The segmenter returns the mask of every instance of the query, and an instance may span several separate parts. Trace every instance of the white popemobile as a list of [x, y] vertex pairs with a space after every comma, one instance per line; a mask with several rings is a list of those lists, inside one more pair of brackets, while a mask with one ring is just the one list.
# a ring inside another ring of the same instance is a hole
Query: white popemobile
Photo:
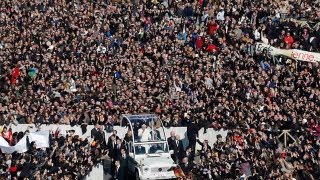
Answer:
[[121, 126], [126, 127], [131, 130], [133, 135], [132, 140], [126, 143], [129, 153], [128, 166], [130, 173], [134, 174], [136, 180], [168, 179], [175, 179], [174, 169], [176, 165], [171, 157], [172, 151], [169, 151], [168, 143], [165, 135], [161, 120], [159, 120], [155, 114], [143, 114], [135, 115], [123, 114], [121, 120]]

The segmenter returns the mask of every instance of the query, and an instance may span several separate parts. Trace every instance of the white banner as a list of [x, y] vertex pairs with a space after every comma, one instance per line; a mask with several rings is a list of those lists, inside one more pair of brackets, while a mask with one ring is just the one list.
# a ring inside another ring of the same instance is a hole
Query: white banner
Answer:
[[30, 133], [29, 136], [29, 142], [31, 143], [33, 140], [36, 144], [36, 147], [39, 148], [46, 148], [50, 146], [49, 137], [49, 131], [40, 131], [38, 132]]
[[286, 56], [292, 59], [297, 60], [311, 62], [320, 62], [320, 53], [311, 52], [307, 51], [304, 51], [296, 49], [282, 49], [276, 48], [272, 46], [262, 43], [256, 43], [256, 52], [263, 52], [264, 49], [266, 49], [270, 55], [281, 55]]
[[[6, 153], [10, 154], [14, 152], [21, 153], [28, 151], [27, 142], [27, 136], [25, 136], [14, 146], [10, 146], [8, 143], [4, 138], [0, 136], [0, 148], [2, 152], [2, 153]], [[41, 131], [39, 132], [35, 132], [31, 133], [28, 135], [30, 144], [33, 140], [36, 143], [36, 147], [39, 148], [45, 148], [50, 147], [49, 140], [49, 131]]]

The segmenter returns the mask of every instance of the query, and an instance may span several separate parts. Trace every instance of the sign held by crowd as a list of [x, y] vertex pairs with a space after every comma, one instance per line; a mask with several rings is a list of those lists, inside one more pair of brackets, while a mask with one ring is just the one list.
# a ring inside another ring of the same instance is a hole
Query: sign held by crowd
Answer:
[[310, 52], [308, 51], [304, 51], [296, 49], [281, 49], [262, 43], [256, 43], [256, 52], [260, 53], [264, 51], [266, 49], [268, 53], [269, 54], [274, 56], [277, 55], [282, 55], [291, 58], [295, 60], [311, 62], [320, 62], [320, 53]]

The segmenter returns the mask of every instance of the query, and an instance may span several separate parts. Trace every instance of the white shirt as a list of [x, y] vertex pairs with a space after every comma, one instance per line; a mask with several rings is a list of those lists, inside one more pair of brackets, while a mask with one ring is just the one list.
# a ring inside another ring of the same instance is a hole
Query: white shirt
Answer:
[[260, 32], [259, 32], [257, 28], [254, 32], [255, 41], [256, 40], [260, 40], [261, 36]]

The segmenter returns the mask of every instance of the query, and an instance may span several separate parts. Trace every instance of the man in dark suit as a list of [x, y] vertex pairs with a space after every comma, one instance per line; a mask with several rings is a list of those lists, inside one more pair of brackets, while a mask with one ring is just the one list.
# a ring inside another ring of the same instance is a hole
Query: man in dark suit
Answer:
[[173, 147], [175, 139], [175, 133], [176, 132], [172, 131], [170, 132], [170, 136], [167, 140], [169, 147], [170, 150], [173, 150]]
[[108, 144], [110, 140], [111, 142], [111, 136], [115, 136], [117, 140], [118, 139], [120, 138], [117, 136], [117, 131], [115, 130], [113, 130], [113, 132], [109, 138], [108, 139]]
[[116, 148], [117, 146], [116, 137], [115, 135], [111, 135], [111, 139], [112, 140], [108, 141], [108, 145], [107, 146], [109, 150], [109, 157], [110, 157], [112, 162], [111, 165], [111, 172], [114, 172], [115, 170], [115, 163], [114, 163], [117, 156], [117, 148]]
[[105, 148], [107, 146], [105, 134], [103, 129], [101, 125], [100, 127], [96, 137], [99, 141], [102, 148]]
[[125, 149], [125, 145], [123, 143], [121, 139], [117, 139], [116, 141], [116, 145], [114, 150], [115, 158], [115, 159], [119, 159], [119, 158], [121, 155], [121, 149]]
[[[175, 142], [176, 138], [175, 140], [176, 136], [175, 138], [175, 133], [176, 132], [172, 131], [170, 132], [170, 136], [167, 140], [169, 148], [169, 150], [173, 150], [174, 152], [175, 146]], [[171, 158], [175, 161], [176, 158], [174, 154], [171, 154]]]
[[125, 149], [123, 147], [121, 150], [121, 154], [119, 159], [120, 163], [120, 166], [123, 170], [125, 180], [126, 179], [128, 179], [128, 155]]
[[177, 162], [183, 158], [184, 153], [184, 149], [182, 140], [180, 140], [180, 136], [178, 135], [176, 135], [175, 138], [175, 140], [172, 145], [173, 146], [174, 154], [174, 159], [172, 159], [176, 162]]
[[96, 126], [91, 130], [91, 138], [95, 139], [98, 134], [99, 130], [99, 124], [94, 125]]
[[192, 123], [188, 124], [187, 129], [187, 135], [189, 142], [189, 146], [194, 150], [195, 150], [196, 142], [196, 137], [197, 139], [199, 129], [200, 129], [197, 122], [193, 120]]
[[124, 169], [122, 168], [119, 160], [116, 160], [115, 163], [115, 169], [113, 175], [113, 180], [125, 180]]
[[139, 155], [140, 154], [145, 154], [146, 152], [146, 151], [145, 147], [144, 147], [140, 145], [136, 146], [135, 147], [135, 153]]
[[107, 146], [109, 150], [109, 154], [112, 159], [115, 159], [117, 146], [116, 138], [113, 134], [111, 137], [111, 141], [108, 142]]

